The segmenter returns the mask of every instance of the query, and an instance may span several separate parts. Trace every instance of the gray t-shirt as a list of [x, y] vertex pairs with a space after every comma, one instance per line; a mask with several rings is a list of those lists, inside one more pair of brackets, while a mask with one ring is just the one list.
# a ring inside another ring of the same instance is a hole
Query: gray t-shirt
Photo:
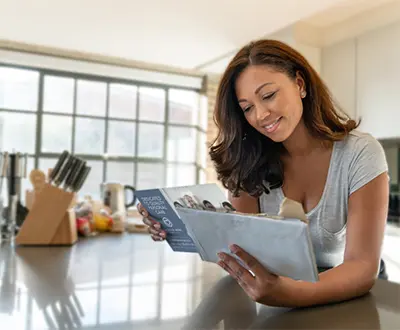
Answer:
[[[316, 207], [307, 213], [314, 250], [318, 267], [334, 267], [342, 263], [344, 255], [349, 196], [354, 192], [382, 173], [387, 171], [388, 167], [384, 151], [380, 143], [369, 134], [353, 130], [346, 139], [334, 143], [326, 184], [321, 198]], [[263, 194], [260, 198], [260, 204], [261, 212], [277, 214], [284, 196], [282, 188], [272, 190], [269, 195]]]

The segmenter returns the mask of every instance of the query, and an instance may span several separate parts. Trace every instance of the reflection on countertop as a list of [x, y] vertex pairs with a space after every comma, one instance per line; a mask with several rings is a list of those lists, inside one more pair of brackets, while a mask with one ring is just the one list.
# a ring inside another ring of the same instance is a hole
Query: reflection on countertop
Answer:
[[202, 262], [196, 254], [174, 254], [166, 244], [154, 244], [147, 235], [126, 235], [121, 236], [117, 235], [105, 235], [81, 241], [73, 247], [17, 247], [15, 250], [5, 245], [0, 247], [0, 319], [1, 329], [73, 329], [77, 328], [98, 329], [106, 328], [121, 329], [126, 326], [138, 329], [153, 324], [157, 328], [164, 328], [170, 324], [175, 329], [198, 303], [203, 289], [202, 285], [207, 282], [207, 276], [212, 281], [223, 274], [220, 270], [207, 271], [204, 278], [204, 270], [208, 265]]
[[238, 285], [217, 266], [202, 261], [198, 255], [172, 252], [166, 243], [155, 244], [147, 235], [126, 234], [121, 235], [106, 235], [82, 240], [73, 247], [18, 247], [14, 250], [6, 245], [0, 247], [0, 329], [42, 330], [51, 329], [172, 329], [309, 329], [313, 328], [330, 329], [395, 329], [400, 323], [400, 286], [394, 283], [379, 281], [372, 293], [362, 298], [340, 304], [291, 311], [284, 309], [261, 306], [249, 300]]
[[222, 324], [221, 329], [251, 329], [255, 330], [264, 329], [392, 329], [398, 329], [400, 324], [400, 284], [384, 281], [379, 281], [371, 293], [360, 298], [341, 303], [302, 309], [274, 308], [255, 304], [246, 297], [240, 287], [230, 278], [225, 277], [212, 287], [191, 316], [187, 320], [184, 330], [215, 329], [215, 324]]

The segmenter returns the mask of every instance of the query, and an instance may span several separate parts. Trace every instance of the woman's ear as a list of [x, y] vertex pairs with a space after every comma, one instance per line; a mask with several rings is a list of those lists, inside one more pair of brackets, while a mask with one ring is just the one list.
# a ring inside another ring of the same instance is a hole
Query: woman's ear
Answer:
[[307, 94], [305, 81], [302, 75], [298, 70], [296, 74], [295, 82], [298, 88], [299, 92], [301, 98], [305, 98], [306, 94]]

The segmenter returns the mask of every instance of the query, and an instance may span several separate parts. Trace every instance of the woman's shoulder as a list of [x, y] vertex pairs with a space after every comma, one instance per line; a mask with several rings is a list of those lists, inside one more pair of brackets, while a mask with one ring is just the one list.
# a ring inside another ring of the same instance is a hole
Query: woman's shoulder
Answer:
[[352, 158], [357, 157], [360, 153], [373, 154], [379, 153], [380, 154], [384, 154], [384, 150], [381, 144], [374, 136], [369, 133], [357, 130], [353, 130], [341, 141], [339, 143], [343, 153]]
[[380, 174], [388, 171], [388, 166], [385, 153], [382, 145], [375, 137], [368, 133], [354, 130], [340, 143], [340, 148], [341, 150], [339, 158], [340, 167], [344, 167], [347, 168], [348, 178], [350, 181], [350, 191], [353, 192]]

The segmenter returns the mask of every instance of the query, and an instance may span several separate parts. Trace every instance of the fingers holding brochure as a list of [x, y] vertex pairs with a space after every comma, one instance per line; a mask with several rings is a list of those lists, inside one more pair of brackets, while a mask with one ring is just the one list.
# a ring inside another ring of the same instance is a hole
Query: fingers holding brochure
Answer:
[[230, 248], [233, 253], [239, 258], [248, 269], [242, 266], [236, 258], [224, 253], [219, 253], [218, 255], [220, 259], [217, 264], [230, 274], [247, 293], [249, 297], [255, 301], [260, 302], [265, 300], [272, 301], [270, 302], [277, 300], [275, 295], [279, 286], [279, 281], [280, 277], [268, 271], [258, 260], [236, 245], [232, 245]]
[[166, 233], [165, 231], [161, 229], [161, 226], [159, 222], [150, 217], [148, 211], [145, 209], [141, 203], [139, 203], [138, 206], [138, 210], [141, 215], [142, 215], [143, 219], [142, 218], [143, 223], [147, 225], [148, 227], [148, 231], [151, 235], [152, 239], [155, 241], [163, 241], [166, 237]]
[[218, 261], [218, 265], [231, 275], [246, 292], [249, 288], [253, 286], [255, 279], [253, 275], [245, 268], [236, 261], [233, 257], [223, 253], [219, 253], [218, 256], [221, 259]]
[[264, 272], [265, 272], [265, 269], [257, 259], [238, 246], [233, 244], [230, 248], [231, 252], [241, 259], [244, 263], [250, 270], [253, 274], [259, 274], [259, 275]]

